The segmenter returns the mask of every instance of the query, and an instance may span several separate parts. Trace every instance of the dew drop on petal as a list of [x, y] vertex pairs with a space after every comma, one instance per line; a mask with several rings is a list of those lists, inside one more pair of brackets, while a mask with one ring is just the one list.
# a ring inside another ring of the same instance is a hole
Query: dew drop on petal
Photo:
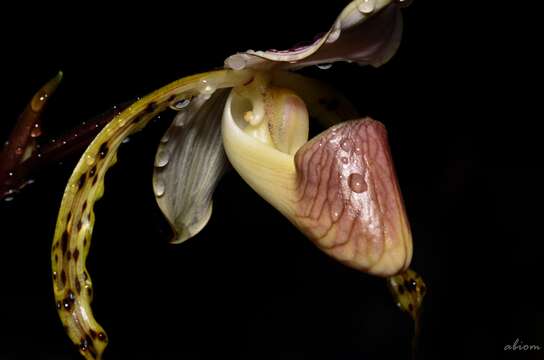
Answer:
[[160, 179], [157, 179], [154, 183], [154, 191], [156, 196], [159, 197], [163, 196], [165, 192], [165, 186], [164, 182]]
[[317, 65], [318, 68], [323, 70], [327, 70], [331, 68], [332, 66], [331, 62], [326, 64], [321, 64]]
[[157, 154], [155, 162], [155, 166], [159, 167], [163, 167], [167, 165], [169, 161], [169, 155], [167, 151], [163, 150], [159, 150]]
[[42, 133], [42, 132], [38, 124], [34, 124], [36, 125], [31, 129], [30, 134], [31, 137], [34, 138], [39, 137]]
[[122, 144], [125, 144], [130, 142], [130, 137], [126, 137], [122, 142]]
[[348, 178], [348, 184], [351, 190], [356, 193], [361, 193], [367, 190], [367, 185], [363, 175], [362, 175], [358, 173], [352, 173]]
[[174, 102], [170, 107], [174, 110], [178, 111], [183, 109], [189, 105], [190, 104], [190, 100], [188, 99], [181, 99], [181, 100]]
[[342, 150], [347, 151], [345, 152], [350, 152], [352, 148], [349, 140], [344, 140], [341, 142], [341, 146]]
[[89, 166], [94, 164], [95, 162], [95, 157], [91, 155], [86, 155], [86, 162], [88, 166], [89, 164]]
[[375, 0], [364, 0], [359, 4], [358, 8], [361, 13], [368, 14], [373, 12], [375, 8]]

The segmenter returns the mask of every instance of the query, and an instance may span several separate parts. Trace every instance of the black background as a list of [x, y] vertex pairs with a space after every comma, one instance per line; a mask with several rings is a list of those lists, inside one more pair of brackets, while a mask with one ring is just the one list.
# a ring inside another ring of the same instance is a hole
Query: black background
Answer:
[[[415, 242], [413, 268], [425, 278], [429, 291], [425, 301], [418, 358], [544, 358], [544, 313], [540, 291], [542, 287], [541, 183], [538, 133], [532, 126], [541, 119], [525, 105], [540, 97], [536, 72], [524, 72], [534, 60], [535, 43], [527, 40], [530, 22], [513, 26], [513, 14], [497, 7], [481, 12], [460, 3], [416, 0], [405, 12], [405, 30], [402, 46], [394, 59], [379, 69], [337, 63], [331, 70], [307, 69], [303, 73], [325, 80], [343, 91], [362, 112], [386, 124]], [[410, 359], [411, 322], [395, 306], [382, 280], [348, 269], [322, 254], [280, 215], [247, 187], [234, 171], [227, 174], [217, 190], [211, 222], [197, 237], [179, 246], [170, 245], [168, 229], [154, 201], [151, 185], [152, 164], [157, 143], [167, 124], [159, 121], [121, 147], [118, 164], [107, 175], [105, 196], [95, 207], [97, 219], [88, 266], [95, 288], [94, 313], [111, 338], [106, 355], [110, 360], [137, 357], [156, 359]], [[6, 140], [11, 126], [36, 89], [62, 68], [66, 76], [44, 115], [44, 129], [51, 138], [116, 104], [144, 94], [183, 76], [221, 66], [226, 56], [244, 49], [285, 48], [328, 28], [344, 2], [282, 1], [258, 3], [156, 2], [126, 6], [78, 2], [55, 8], [26, 4], [3, 10], [2, 35], [1, 138]], [[0, 359], [79, 359], [58, 320], [52, 295], [49, 256], [51, 240], [63, 190], [76, 159], [67, 159], [62, 165], [54, 164], [12, 202], [0, 204], [1, 247], [0, 278]], [[517, 340], [542, 346], [541, 352], [505, 352], [503, 347]]]

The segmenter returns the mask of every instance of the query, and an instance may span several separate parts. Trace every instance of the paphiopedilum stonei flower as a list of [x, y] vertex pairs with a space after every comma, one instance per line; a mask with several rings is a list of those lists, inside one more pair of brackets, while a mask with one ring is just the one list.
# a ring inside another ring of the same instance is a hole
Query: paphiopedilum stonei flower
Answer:
[[[105, 172], [115, 163], [117, 149], [127, 136], [142, 129], [149, 121], [168, 108], [179, 112], [162, 139], [156, 155], [153, 183], [156, 201], [175, 231], [173, 242], [180, 243], [194, 236], [205, 226], [211, 216], [213, 192], [228, 162], [254, 190], [280, 212], [322, 250], [330, 256], [355, 269], [390, 279], [391, 288], [398, 297], [402, 309], [417, 307], [421, 299], [411, 302], [402, 284], [412, 257], [412, 239], [388, 144], [385, 126], [369, 118], [358, 119], [355, 109], [345, 97], [320, 82], [292, 72], [308, 65], [327, 65], [338, 60], [380, 66], [393, 56], [400, 42], [402, 1], [384, 0], [357, 0], [350, 3], [341, 13], [330, 30], [306, 45], [283, 51], [248, 51], [227, 57], [224, 69], [190, 76], [174, 82], [138, 100], [112, 119], [96, 137], [79, 160], [66, 188], [57, 222], [52, 249], [53, 282], [58, 311], [71, 339], [87, 359], [100, 359], [107, 342], [106, 333], [94, 318], [90, 305], [93, 296], [91, 279], [85, 267], [94, 221], [93, 205], [103, 194]], [[308, 141], [310, 115], [329, 129]]]

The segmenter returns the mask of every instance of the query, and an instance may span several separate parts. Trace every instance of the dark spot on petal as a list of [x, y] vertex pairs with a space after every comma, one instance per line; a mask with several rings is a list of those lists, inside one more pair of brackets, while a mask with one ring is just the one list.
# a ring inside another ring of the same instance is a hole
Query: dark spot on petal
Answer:
[[96, 166], [97, 165], [93, 166], [89, 172], [89, 177], [93, 177], [95, 175], [96, 171]]
[[416, 290], [417, 286], [417, 284], [415, 280], [409, 279], [405, 281], [405, 286], [407, 290], [407, 291], [412, 292]]
[[99, 332], [98, 335], [98, 339], [101, 341], [106, 341], [106, 336], [103, 332]]
[[94, 329], [90, 329], [89, 332], [92, 338], [94, 339], [98, 336], [97, 335], [96, 331], [92, 330]]
[[54, 259], [55, 259], [55, 263], [58, 263], [58, 254], [55, 254]]
[[82, 212], [84, 212], [86, 210], [87, 206], [87, 200], [85, 200], [82, 206]]
[[150, 113], [156, 110], [157, 108], [157, 104], [156, 102], [152, 102], [148, 104], [145, 110], [146, 112]]
[[68, 241], [68, 235], [69, 237], [67, 230], [65, 230], [62, 235], [61, 242], [61, 247], [62, 253], [65, 253], [67, 251]]
[[109, 148], [108, 150], [108, 146], [107, 142], [103, 143], [102, 143], [99, 149], [99, 151], [98, 153], [99, 157], [103, 159], [107, 155]]
[[85, 248], [87, 245], [87, 239], [85, 238], [83, 244]]
[[75, 249], [73, 253], [73, 257], [75, 262], [77, 262], [79, 257], [79, 250], [77, 249]]
[[135, 117], [134, 116], [133, 123], [136, 124], [143, 120], [144, 118], [143, 116], [139, 115]]
[[70, 211], [67, 216], [67, 218], [66, 222], [69, 223], [71, 219], [72, 214]]
[[409, 311], [412, 312], [414, 308], [413, 306], [414, 305], [410, 303], [408, 307]]
[[78, 221], [77, 227], [77, 231], [79, 232], [81, 231], [82, 223], [81, 221]]
[[78, 187], [79, 191], [84, 185], [85, 181], [85, 174], [82, 174], [79, 179], [78, 182]]
[[398, 288], [399, 295], [400, 293], [401, 295], [404, 294], [405, 290], [404, 286], [403, 285], [399, 285]]
[[83, 351], [87, 351], [89, 347], [89, 344], [87, 340], [86, 339], [82, 339], [80, 345], [80, 350]]
[[66, 274], [64, 270], [62, 270], [61, 273], [61, 281], [63, 285], [66, 283]]
[[71, 257], [71, 255], [72, 255], [70, 251], [67, 251], [66, 256], [67, 261], [70, 261]]
[[88, 276], [87, 272], [83, 272], [83, 276], [85, 282], [86, 281], [88, 280]]
[[92, 288], [88, 287], [87, 290], [88, 296], [92, 298]]
[[94, 177], [92, 183], [93, 187], [97, 182], [98, 177]]
[[77, 293], [80, 294], [81, 290], [81, 286], [79, 281], [77, 279], [76, 281], [76, 285], [75, 283]]
[[167, 100], [167, 102], [172, 102], [176, 97], [176, 95], [174, 94], [170, 96], [169, 96]]
[[57, 272], [53, 272], [53, 280], [56, 280], [57, 278]]

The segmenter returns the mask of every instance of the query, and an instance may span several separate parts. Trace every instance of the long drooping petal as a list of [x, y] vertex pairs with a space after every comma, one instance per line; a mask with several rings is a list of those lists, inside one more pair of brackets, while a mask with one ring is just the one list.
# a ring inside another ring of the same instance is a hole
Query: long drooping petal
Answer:
[[387, 62], [395, 53], [400, 43], [402, 32], [402, 15], [399, 8], [405, 5], [407, 1], [391, 0], [355, 0], [346, 6], [333, 25], [327, 32], [315, 38], [310, 44], [294, 47], [288, 50], [248, 51], [232, 55], [225, 60], [226, 68], [239, 69], [249, 68], [258, 69], [269, 69], [273, 68], [294, 69], [317, 64], [326, 64], [338, 61], [356, 62], [361, 65], [368, 65], [379, 66]]
[[107, 342], [107, 337], [104, 331], [94, 318], [90, 305], [93, 296], [91, 279], [86, 269], [85, 262], [89, 249], [94, 220], [93, 204], [102, 196], [104, 189], [104, 177], [109, 167], [115, 163], [117, 150], [124, 139], [131, 134], [142, 129], [151, 119], [169, 106], [175, 106], [178, 102], [203, 93], [209, 93], [218, 88], [235, 86], [246, 82], [251, 77], [249, 72], [223, 70], [186, 77], [170, 84], [156, 91], [136, 102], [112, 120], [99, 134], [83, 154], [70, 178], [65, 190], [57, 221], [52, 249], [52, 259], [54, 294], [59, 315], [71, 339], [79, 348], [82, 355], [89, 359], [100, 359]]
[[228, 89], [217, 90], [214, 94], [202, 94], [197, 96], [188, 103], [188, 100], [177, 104], [180, 110], [172, 124], [163, 137], [160, 144], [156, 155], [153, 185], [157, 202], [162, 211], [172, 226], [175, 233], [172, 243], [180, 243], [195, 235], [207, 224], [212, 212], [212, 195], [227, 165], [227, 161], [223, 148], [220, 123], [225, 102], [228, 94]]

